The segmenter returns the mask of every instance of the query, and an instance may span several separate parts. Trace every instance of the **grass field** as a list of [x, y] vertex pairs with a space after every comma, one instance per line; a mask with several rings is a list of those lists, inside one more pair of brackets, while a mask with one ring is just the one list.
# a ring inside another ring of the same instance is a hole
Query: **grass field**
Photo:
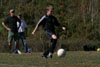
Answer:
[[50, 58], [46, 59], [42, 59], [41, 57], [41, 53], [30, 53], [18, 55], [19, 54], [12, 54], [4, 53], [0, 53], [0, 67], [100, 67], [100, 52], [92, 51], [88, 52], [80, 51], [71, 51], [67, 52], [66, 56], [62, 58], [57, 57], [57, 56], [55, 53], [54, 56], [51, 60]]

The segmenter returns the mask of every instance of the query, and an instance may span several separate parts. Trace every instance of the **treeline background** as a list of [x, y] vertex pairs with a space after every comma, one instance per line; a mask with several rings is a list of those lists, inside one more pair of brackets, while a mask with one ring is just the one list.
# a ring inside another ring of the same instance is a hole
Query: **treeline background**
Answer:
[[[61, 48], [61, 47], [66, 49], [67, 50], [77, 51], [78, 50], [87, 50], [85, 51], [95, 50], [100, 47], [100, 0], [0, 0], [0, 51], [6, 52], [8, 50], [7, 41], [7, 30], [3, 28], [1, 24], [4, 19], [8, 16], [9, 16], [9, 10], [13, 8], [14, 10], [15, 8], [15, 14], [21, 13], [23, 14], [23, 18], [26, 22], [28, 26], [27, 43], [29, 48], [32, 48], [33, 51], [42, 51], [48, 48], [50, 44], [49, 40], [46, 36], [45, 33], [41, 27], [36, 31], [35, 35], [32, 35], [31, 33], [34, 28], [36, 24], [43, 15], [46, 14], [46, 6], [50, 4], [53, 4], [55, 9], [54, 10], [54, 16], [56, 16], [59, 22], [66, 27], [67, 30], [66, 31], [62, 31], [58, 26], [56, 29], [57, 34], [58, 38], [57, 49]], [[21, 51], [23, 48], [23, 46], [20, 40], [20, 47]]]

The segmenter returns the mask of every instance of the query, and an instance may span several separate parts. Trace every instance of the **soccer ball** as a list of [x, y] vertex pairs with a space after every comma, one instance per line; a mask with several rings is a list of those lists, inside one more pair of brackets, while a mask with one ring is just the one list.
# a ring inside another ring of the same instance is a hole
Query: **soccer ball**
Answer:
[[57, 52], [57, 56], [60, 57], [64, 57], [66, 55], [66, 51], [63, 49], [59, 49]]

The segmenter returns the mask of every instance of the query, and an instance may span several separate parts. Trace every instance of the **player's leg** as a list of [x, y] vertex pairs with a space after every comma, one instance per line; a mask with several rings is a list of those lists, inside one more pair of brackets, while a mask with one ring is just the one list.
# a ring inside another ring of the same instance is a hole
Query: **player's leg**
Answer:
[[15, 33], [14, 36], [14, 45], [15, 43], [14, 48], [14, 52], [17, 53], [18, 53], [18, 40], [19, 36], [18, 38], [18, 33]]
[[10, 42], [8, 42], [9, 52], [11, 55], [12, 51], [12, 49], [11, 51], [12, 47], [12, 43]]
[[54, 33], [52, 36], [51, 43], [49, 50], [49, 55], [48, 55], [51, 59], [54, 52], [56, 45], [57, 41], [57, 37]]
[[19, 32], [18, 34], [18, 38], [17, 45], [17, 49], [19, 49], [19, 42], [21, 38]]
[[49, 55], [50, 58], [51, 56], [51, 59], [54, 52], [55, 47], [57, 42], [57, 37], [54, 33], [50, 32], [46, 32], [47, 35], [51, 41], [51, 43], [50, 48], [43, 53], [43, 56], [47, 57]]
[[9, 31], [8, 31], [8, 41], [9, 53], [12, 53], [12, 44], [13, 36], [13, 32]]
[[[43, 58], [47, 58], [47, 57], [49, 53], [49, 49], [48, 49], [44, 51], [42, 56]], [[51, 32], [50, 34], [47, 30], [46, 33], [46, 34], [49, 38], [50, 40], [51, 38]]]
[[25, 34], [23, 33], [21, 33], [21, 39], [24, 46], [24, 52], [27, 53], [28, 51], [26, 40]]
[[47, 49], [43, 54], [43, 56], [47, 58], [47, 56], [51, 58], [52, 58], [54, 51], [54, 50], [56, 46], [57, 40], [57, 36], [54, 34], [53, 33], [51, 40], [51, 44], [49, 48], [48, 47], [48, 51]]
[[54, 53], [54, 50], [56, 46], [57, 41], [57, 37], [54, 33], [52, 36], [51, 43], [50, 52], [53, 53]]

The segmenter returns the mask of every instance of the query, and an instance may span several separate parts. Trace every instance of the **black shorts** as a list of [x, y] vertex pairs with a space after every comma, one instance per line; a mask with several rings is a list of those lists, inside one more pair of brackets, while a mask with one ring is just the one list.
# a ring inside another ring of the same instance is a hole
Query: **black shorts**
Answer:
[[52, 39], [52, 35], [55, 35], [55, 32], [52, 32], [46, 31], [46, 35], [50, 38], [48, 39]]

